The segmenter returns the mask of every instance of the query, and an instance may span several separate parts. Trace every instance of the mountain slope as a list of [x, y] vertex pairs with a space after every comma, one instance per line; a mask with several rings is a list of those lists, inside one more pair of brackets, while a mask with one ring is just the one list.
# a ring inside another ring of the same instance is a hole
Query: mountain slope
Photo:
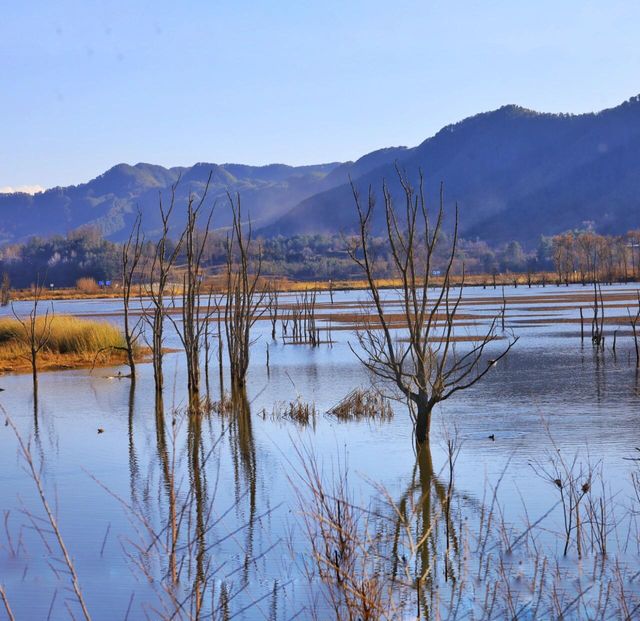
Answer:
[[71, 230], [85, 226], [98, 227], [104, 235], [114, 240], [126, 239], [139, 208], [143, 214], [143, 223], [146, 235], [152, 239], [159, 229], [158, 201], [160, 191], [166, 203], [169, 199], [171, 186], [179, 181], [177, 188], [174, 226], [177, 230], [184, 222], [185, 205], [190, 193], [200, 199], [204, 191], [210, 173], [211, 179], [208, 194], [208, 204], [216, 204], [215, 227], [224, 227], [230, 225], [230, 213], [226, 192], [241, 193], [244, 214], [250, 214], [256, 225], [268, 224], [306, 197], [322, 189], [321, 182], [338, 164], [295, 167], [280, 165], [257, 167], [232, 164], [221, 165], [202, 163], [190, 167], [170, 168], [141, 163], [134, 166], [119, 164], [87, 183], [64, 188], [58, 187], [33, 196], [21, 193], [0, 195], [0, 242], [20, 240], [33, 235], [64, 234]]
[[[450, 226], [456, 203], [459, 209], [460, 235], [469, 238], [479, 237], [493, 244], [516, 239], [532, 247], [541, 234], [550, 235], [591, 222], [600, 233], [618, 233], [640, 226], [640, 96], [600, 113], [576, 115], [538, 113], [514, 105], [483, 113], [446, 127], [414, 148], [394, 147], [374, 151], [353, 162], [294, 167], [281, 164], [262, 166], [200, 163], [190, 167], [166, 168], [149, 164], [119, 164], [86, 184], [54, 189], [32, 196], [21, 193], [0, 195], [0, 243], [21, 240], [34, 235], [63, 234], [83, 226], [96, 227], [111, 240], [125, 240], [140, 208], [146, 236], [153, 239], [159, 232], [158, 198], [168, 201], [172, 184], [177, 184], [174, 232], [184, 224], [185, 206], [190, 193], [199, 199], [211, 174], [208, 196], [209, 204], [216, 204], [214, 226], [221, 229], [231, 224], [227, 192], [241, 195], [244, 214], [252, 219], [255, 229], [263, 235], [352, 232], [356, 224], [350, 178], [365, 196], [370, 185], [379, 195], [384, 179], [395, 197], [401, 193], [395, 166], [404, 170], [415, 186], [422, 169], [429, 203], [437, 207], [440, 183], [444, 183], [446, 213]], [[384, 225], [380, 207], [372, 221], [374, 232], [380, 232]]]
[[[445, 185], [445, 207], [450, 221], [458, 203], [461, 236], [478, 236], [493, 243], [516, 239], [528, 245], [535, 244], [540, 234], [551, 234], [582, 225], [585, 220], [594, 221], [597, 231], [620, 232], [640, 224], [640, 98], [635, 98], [618, 107], [595, 114], [573, 115], [542, 114], [514, 106], [506, 106], [492, 112], [480, 114], [445, 128], [418, 146], [398, 153], [395, 161], [417, 187], [419, 169], [424, 172], [427, 197], [432, 206], [437, 204], [440, 181]], [[269, 235], [319, 232], [354, 231], [355, 213], [351, 188], [344, 183], [306, 199], [263, 232]], [[394, 163], [390, 161], [354, 179], [356, 186], [365, 194], [370, 184], [380, 194], [382, 181], [386, 180], [393, 195], [398, 198], [400, 190]], [[379, 208], [373, 222], [373, 231], [380, 231], [384, 225]]]

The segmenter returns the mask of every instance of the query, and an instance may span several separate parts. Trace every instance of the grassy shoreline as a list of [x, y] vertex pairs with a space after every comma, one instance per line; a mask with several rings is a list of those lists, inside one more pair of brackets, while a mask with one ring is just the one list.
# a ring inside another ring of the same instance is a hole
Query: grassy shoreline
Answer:
[[[558, 275], [553, 272], [537, 272], [529, 274], [524, 273], [502, 274], [481, 274], [465, 275], [464, 286], [471, 288], [485, 288], [517, 286], [563, 286], [567, 284], [564, 280], [558, 285]], [[265, 283], [269, 282], [281, 293], [307, 291], [340, 291], [363, 290], [368, 288], [368, 282], [362, 279], [318, 280], [295, 280], [275, 276], [264, 278]], [[123, 296], [119, 289], [112, 288], [93, 291], [82, 291], [76, 288], [61, 288], [42, 292], [40, 299], [50, 301], [76, 300], [119, 299]], [[11, 301], [32, 301], [35, 297], [32, 289], [11, 290]], [[377, 282], [381, 288], [394, 288], [400, 284], [400, 280], [390, 279], [382, 279]], [[224, 292], [224, 287], [220, 279], [212, 279], [210, 282], [215, 292]], [[442, 285], [442, 278], [435, 275], [432, 279], [434, 286]], [[583, 284], [578, 277], [569, 281], [568, 285], [579, 285]], [[461, 280], [460, 276], [453, 276], [452, 286], [458, 286]], [[143, 288], [134, 295], [145, 298], [149, 296]], [[627, 282], [638, 282], [633, 280], [616, 280], [613, 284], [623, 284]]]
[[[114, 325], [108, 322], [88, 320], [64, 315], [58, 315], [47, 318], [43, 316], [37, 318], [35, 329], [38, 338], [46, 342], [38, 355], [37, 364], [39, 371], [118, 365], [126, 362], [125, 342], [122, 332]], [[2, 318], [0, 322], [0, 374], [31, 372], [31, 363], [29, 349], [30, 327], [28, 323], [23, 324], [15, 318]], [[139, 348], [135, 353], [137, 358], [143, 358], [146, 354], [145, 350]]]

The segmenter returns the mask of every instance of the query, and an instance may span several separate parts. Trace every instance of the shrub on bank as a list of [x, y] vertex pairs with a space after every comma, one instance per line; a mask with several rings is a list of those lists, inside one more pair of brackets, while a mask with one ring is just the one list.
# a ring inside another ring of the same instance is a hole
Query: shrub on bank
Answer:
[[76, 281], [76, 289], [83, 293], [95, 293], [100, 290], [95, 278], [84, 277], [80, 278]]

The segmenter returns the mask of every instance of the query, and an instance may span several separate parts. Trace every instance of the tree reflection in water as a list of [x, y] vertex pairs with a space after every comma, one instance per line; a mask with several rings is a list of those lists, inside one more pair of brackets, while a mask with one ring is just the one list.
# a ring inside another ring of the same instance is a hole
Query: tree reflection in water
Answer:
[[[251, 422], [250, 406], [245, 394], [235, 398], [228, 412], [219, 418], [214, 414], [171, 411], [171, 422], [167, 424], [163, 404], [155, 409], [155, 444], [161, 479], [161, 493], [157, 512], [153, 518], [151, 507], [141, 500], [137, 491], [140, 474], [133, 438], [133, 403], [134, 391], [132, 385], [129, 401], [129, 458], [131, 485], [131, 502], [121, 500], [142, 540], [132, 543], [127, 553], [136, 571], [150, 581], [161, 605], [154, 604], [153, 610], [163, 618], [226, 618], [233, 605], [242, 599], [242, 607], [249, 606], [256, 597], [247, 593], [254, 559], [254, 534], [256, 521], [268, 514], [270, 509], [257, 516], [256, 455]], [[234, 500], [221, 511], [216, 496], [220, 475], [221, 450], [228, 444], [234, 475]], [[240, 562], [233, 566], [224, 548], [239, 545], [242, 550]], [[234, 512], [238, 521], [231, 527], [228, 519]], [[239, 544], [237, 538], [244, 534], [245, 544]], [[272, 590], [258, 597], [274, 596]], [[179, 447], [186, 437], [185, 451]], [[186, 472], [181, 467], [181, 463], [187, 463]], [[151, 472], [146, 487], [150, 487]]]
[[[374, 485], [375, 494], [367, 506], [354, 501], [346, 467], [339, 463], [328, 478], [310, 448], [299, 451], [300, 466], [296, 486], [305, 528], [312, 550], [313, 563], [304, 568], [324, 596], [323, 601], [317, 604], [316, 617], [322, 618], [328, 614], [337, 619], [394, 619], [410, 614], [415, 618], [430, 619], [439, 612], [439, 600], [446, 594], [438, 577], [442, 575], [452, 597], [458, 593], [458, 573], [462, 562], [459, 520], [452, 509], [453, 491], [453, 466], [449, 472], [449, 482], [444, 482], [442, 476], [435, 473], [430, 449], [426, 446], [419, 449], [407, 489], [398, 499], [394, 499], [384, 488]], [[455, 458], [455, 446], [450, 443], [452, 466]]]

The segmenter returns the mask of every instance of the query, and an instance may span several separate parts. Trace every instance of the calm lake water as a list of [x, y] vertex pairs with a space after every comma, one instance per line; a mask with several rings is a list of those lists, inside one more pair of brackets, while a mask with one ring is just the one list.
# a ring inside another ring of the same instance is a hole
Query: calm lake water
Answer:
[[[300, 506], [293, 488], [301, 467], [297, 450], [311, 448], [326, 471], [347, 463], [357, 498], [373, 496], [372, 482], [383, 485], [393, 497], [400, 497], [413, 478], [415, 462], [408, 411], [395, 401], [392, 421], [340, 422], [324, 413], [353, 389], [371, 382], [349, 346], [357, 341], [350, 329], [338, 330], [339, 318], [332, 318], [332, 344], [315, 347], [271, 342], [269, 321], [257, 322], [248, 385], [251, 417], [242, 427], [215, 413], [204, 418], [201, 432], [204, 486], [211, 513], [218, 521], [208, 534], [219, 581], [233, 585], [240, 593], [228, 606], [237, 619], [306, 619], [313, 590], [301, 571], [309, 549], [300, 527]], [[507, 333], [520, 337], [516, 347], [479, 384], [441, 404], [434, 415], [432, 446], [434, 469], [447, 481], [445, 437], [456, 428], [461, 446], [455, 470], [455, 493], [478, 512], [488, 488], [500, 479], [499, 498], [505, 520], [519, 529], [524, 523], [525, 507], [532, 522], [554, 506], [558, 498], [549, 482], [536, 474], [534, 465], [555, 452], [601, 462], [611, 494], [623, 504], [632, 492], [629, 475], [640, 439], [640, 385], [625, 307], [634, 308], [635, 287], [602, 287], [609, 317], [620, 317], [619, 326], [606, 324], [606, 354], [596, 357], [588, 339], [581, 343], [577, 308], [583, 305], [589, 328], [591, 290], [581, 287], [507, 288]], [[94, 620], [124, 619], [159, 618], [153, 611], [154, 589], [131, 560], [132, 545], [141, 542], [140, 525], [123, 504], [130, 504], [151, 522], [160, 525], [168, 512], [163, 452], [154, 414], [152, 365], [140, 363], [134, 392], [128, 380], [113, 379], [119, 368], [41, 373], [36, 422], [29, 375], [0, 376], [0, 405], [27, 440], [41, 469], [43, 483], [75, 565]], [[65, 601], [76, 611], [68, 580], [42, 538], [56, 551], [49, 535], [33, 528], [43, 514], [35, 486], [19, 454], [15, 435], [10, 426], [0, 426], [0, 489], [6, 527], [0, 529], [0, 576], [17, 619], [70, 619]], [[188, 424], [181, 415], [172, 426], [170, 408], [184, 409], [186, 381], [182, 351], [166, 355], [166, 443], [176, 462], [176, 479], [186, 493], [190, 485]], [[502, 304], [501, 290], [466, 289], [461, 310], [476, 317], [458, 329], [458, 335], [477, 334]], [[118, 300], [56, 301], [55, 312], [121, 322]], [[270, 416], [276, 407], [299, 398], [317, 408], [316, 423], [305, 428]], [[328, 294], [318, 294], [319, 313], [353, 312], [365, 292], [336, 292], [332, 311]], [[547, 518], [548, 530], [558, 529], [562, 517], [557, 509]], [[166, 347], [180, 349], [176, 334], [169, 333]], [[214, 351], [212, 389], [219, 393]], [[612, 334], [617, 328], [616, 356], [611, 352]], [[17, 303], [16, 312], [27, 310], [28, 303]], [[267, 342], [270, 355], [270, 369], [265, 366]], [[495, 352], [506, 343], [499, 341], [490, 347]], [[294, 296], [282, 296], [281, 305]]]

